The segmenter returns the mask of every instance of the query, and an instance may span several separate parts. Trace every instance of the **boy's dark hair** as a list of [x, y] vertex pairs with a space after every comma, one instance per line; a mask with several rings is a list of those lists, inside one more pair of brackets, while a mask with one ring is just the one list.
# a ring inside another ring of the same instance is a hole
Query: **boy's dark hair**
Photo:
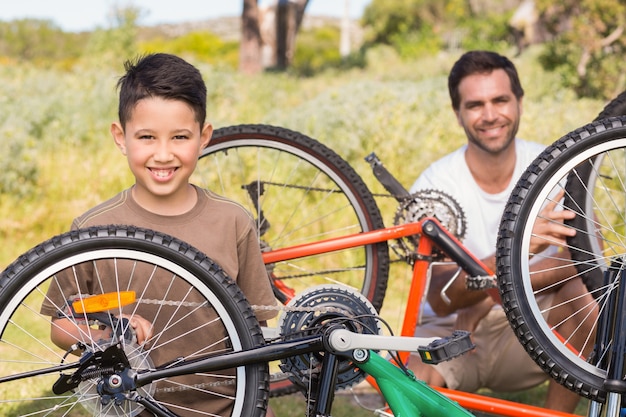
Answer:
[[126, 72], [118, 81], [117, 86], [120, 91], [119, 100], [118, 115], [122, 128], [125, 128], [126, 123], [130, 118], [137, 103], [144, 98], [153, 97], [159, 97], [169, 100], [180, 100], [185, 102], [193, 109], [196, 119], [202, 128], [206, 118], [206, 111], [207, 89], [199, 70], [189, 63], [175, 55], [159, 53], [142, 56], [135, 61], [126, 61], [124, 65]]
[[467, 76], [479, 73], [490, 73], [494, 70], [499, 69], [503, 69], [509, 77], [512, 91], [518, 100], [523, 97], [524, 93], [517, 71], [513, 63], [507, 58], [494, 52], [488, 51], [469, 51], [462, 55], [453, 66], [448, 77], [448, 87], [453, 109], [458, 110], [460, 106], [460, 100], [459, 85], [463, 79]]

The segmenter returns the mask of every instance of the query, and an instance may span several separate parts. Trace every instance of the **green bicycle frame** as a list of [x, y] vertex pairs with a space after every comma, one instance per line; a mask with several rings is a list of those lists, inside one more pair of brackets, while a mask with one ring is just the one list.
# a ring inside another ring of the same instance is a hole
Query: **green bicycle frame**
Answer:
[[456, 402], [439, 393], [422, 381], [406, 374], [402, 370], [373, 351], [369, 351], [369, 358], [364, 362], [356, 365], [376, 380], [378, 387], [392, 411], [395, 417], [437, 417], [441, 416], [452, 417], [473, 417], [473, 414], [463, 408]]

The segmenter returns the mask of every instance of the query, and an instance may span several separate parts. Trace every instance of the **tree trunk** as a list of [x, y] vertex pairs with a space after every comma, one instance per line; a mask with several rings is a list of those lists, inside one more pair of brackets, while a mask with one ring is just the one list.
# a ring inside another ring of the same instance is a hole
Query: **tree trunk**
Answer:
[[249, 74], [254, 74], [263, 71], [261, 51], [262, 43], [259, 22], [259, 14], [257, 0], [244, 0], [243, 4], [242, 21], [242, 33], [240, 47], [240, 60], [239, 65], [240, 71]]
[[301, 25], [304, 16], [305, 10], [309, 0], [278, 0], [276, 11], [276, 64], [277, 68], [283, 70], [289, 67], [294, 56], [296, 35]]

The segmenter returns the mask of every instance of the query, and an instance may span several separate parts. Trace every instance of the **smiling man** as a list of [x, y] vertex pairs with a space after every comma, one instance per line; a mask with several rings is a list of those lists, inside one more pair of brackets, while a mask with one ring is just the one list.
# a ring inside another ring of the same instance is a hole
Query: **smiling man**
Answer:
[[[488, 51], [466, 52], [454, 65], [447, 80], [454, 113], [467, 138], [467, 143], [429, 166], [418, 178], [410, 190], [436, 189], [447, 193], [460, 203], [466, 215], [468, 227], [463, 244], [495, 272], [495, 249], [500, 220], [509, 197], [519, 177], [542, 150], [543, 146], [517, 138], [524, 93], [514, 64], [504, 56]], [[513, 334], [503, 311], [484, 291], [470, 291], [465, 288], [465, 273], [455, 274], [459, 266], [452, 264], [433, 269], [427, 300], [423, 307], [422, 320], [416, 331], [416, 337], [447, 337], [456, 329], [470, 330], [476, 347], [474, 351], [459, 358], [433, 366], [422, 364], [417, 355], [409, 364], [419, 378], [432, 385], [467, 391], [475, 391], [484, 387], [497, 391], [515, 391], [529, 388], [548, 380], [548, 376], [536, 365]], [[576, 293], [581, 303], [593, 302], [581, 279], [574, 279], [538, 299], [543, 312], [552, 306], [547, 320], [556, 327], [578, 306], [561, 302]], [[561, 258], [570, 256], [565, 248], [548, 247], [555, 254], [531, 265], [536, 288], [547, 288], [569, 271], [565, 268], [557, 268]], [[573, 413], [579, 397], [551, 380], [545, 407]], [[565, 210], [557, 211], [552, 206], [545, 209], [545, 216], [558, 221], [573, 217], [574, 213]], [[565, 236], [576, 232], [560, 225], [553, 241], [564, 242]], [[584, 346], [584, 340], [570, 340], [574, 346]], [[563, 328], [566, 334], [576, 333]]]

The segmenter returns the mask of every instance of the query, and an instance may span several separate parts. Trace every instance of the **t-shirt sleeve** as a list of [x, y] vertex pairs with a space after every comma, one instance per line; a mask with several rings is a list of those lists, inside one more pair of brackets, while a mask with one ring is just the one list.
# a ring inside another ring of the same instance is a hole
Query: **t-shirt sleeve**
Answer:
[[[253, 227], [249, 226], [246, 230], [244, 234], [238, 243], [239, 272], [237, 279], [237, 283], [252, 306], [267, 306], [274, 307], [276, 302], [271, 285], [269, 276], [264, 263], [262, 257], [257, 236]], [[261, 321], [273, 318], [277, 313], [277, 309], [256, 309], [255, 314], [258, 320]]]

